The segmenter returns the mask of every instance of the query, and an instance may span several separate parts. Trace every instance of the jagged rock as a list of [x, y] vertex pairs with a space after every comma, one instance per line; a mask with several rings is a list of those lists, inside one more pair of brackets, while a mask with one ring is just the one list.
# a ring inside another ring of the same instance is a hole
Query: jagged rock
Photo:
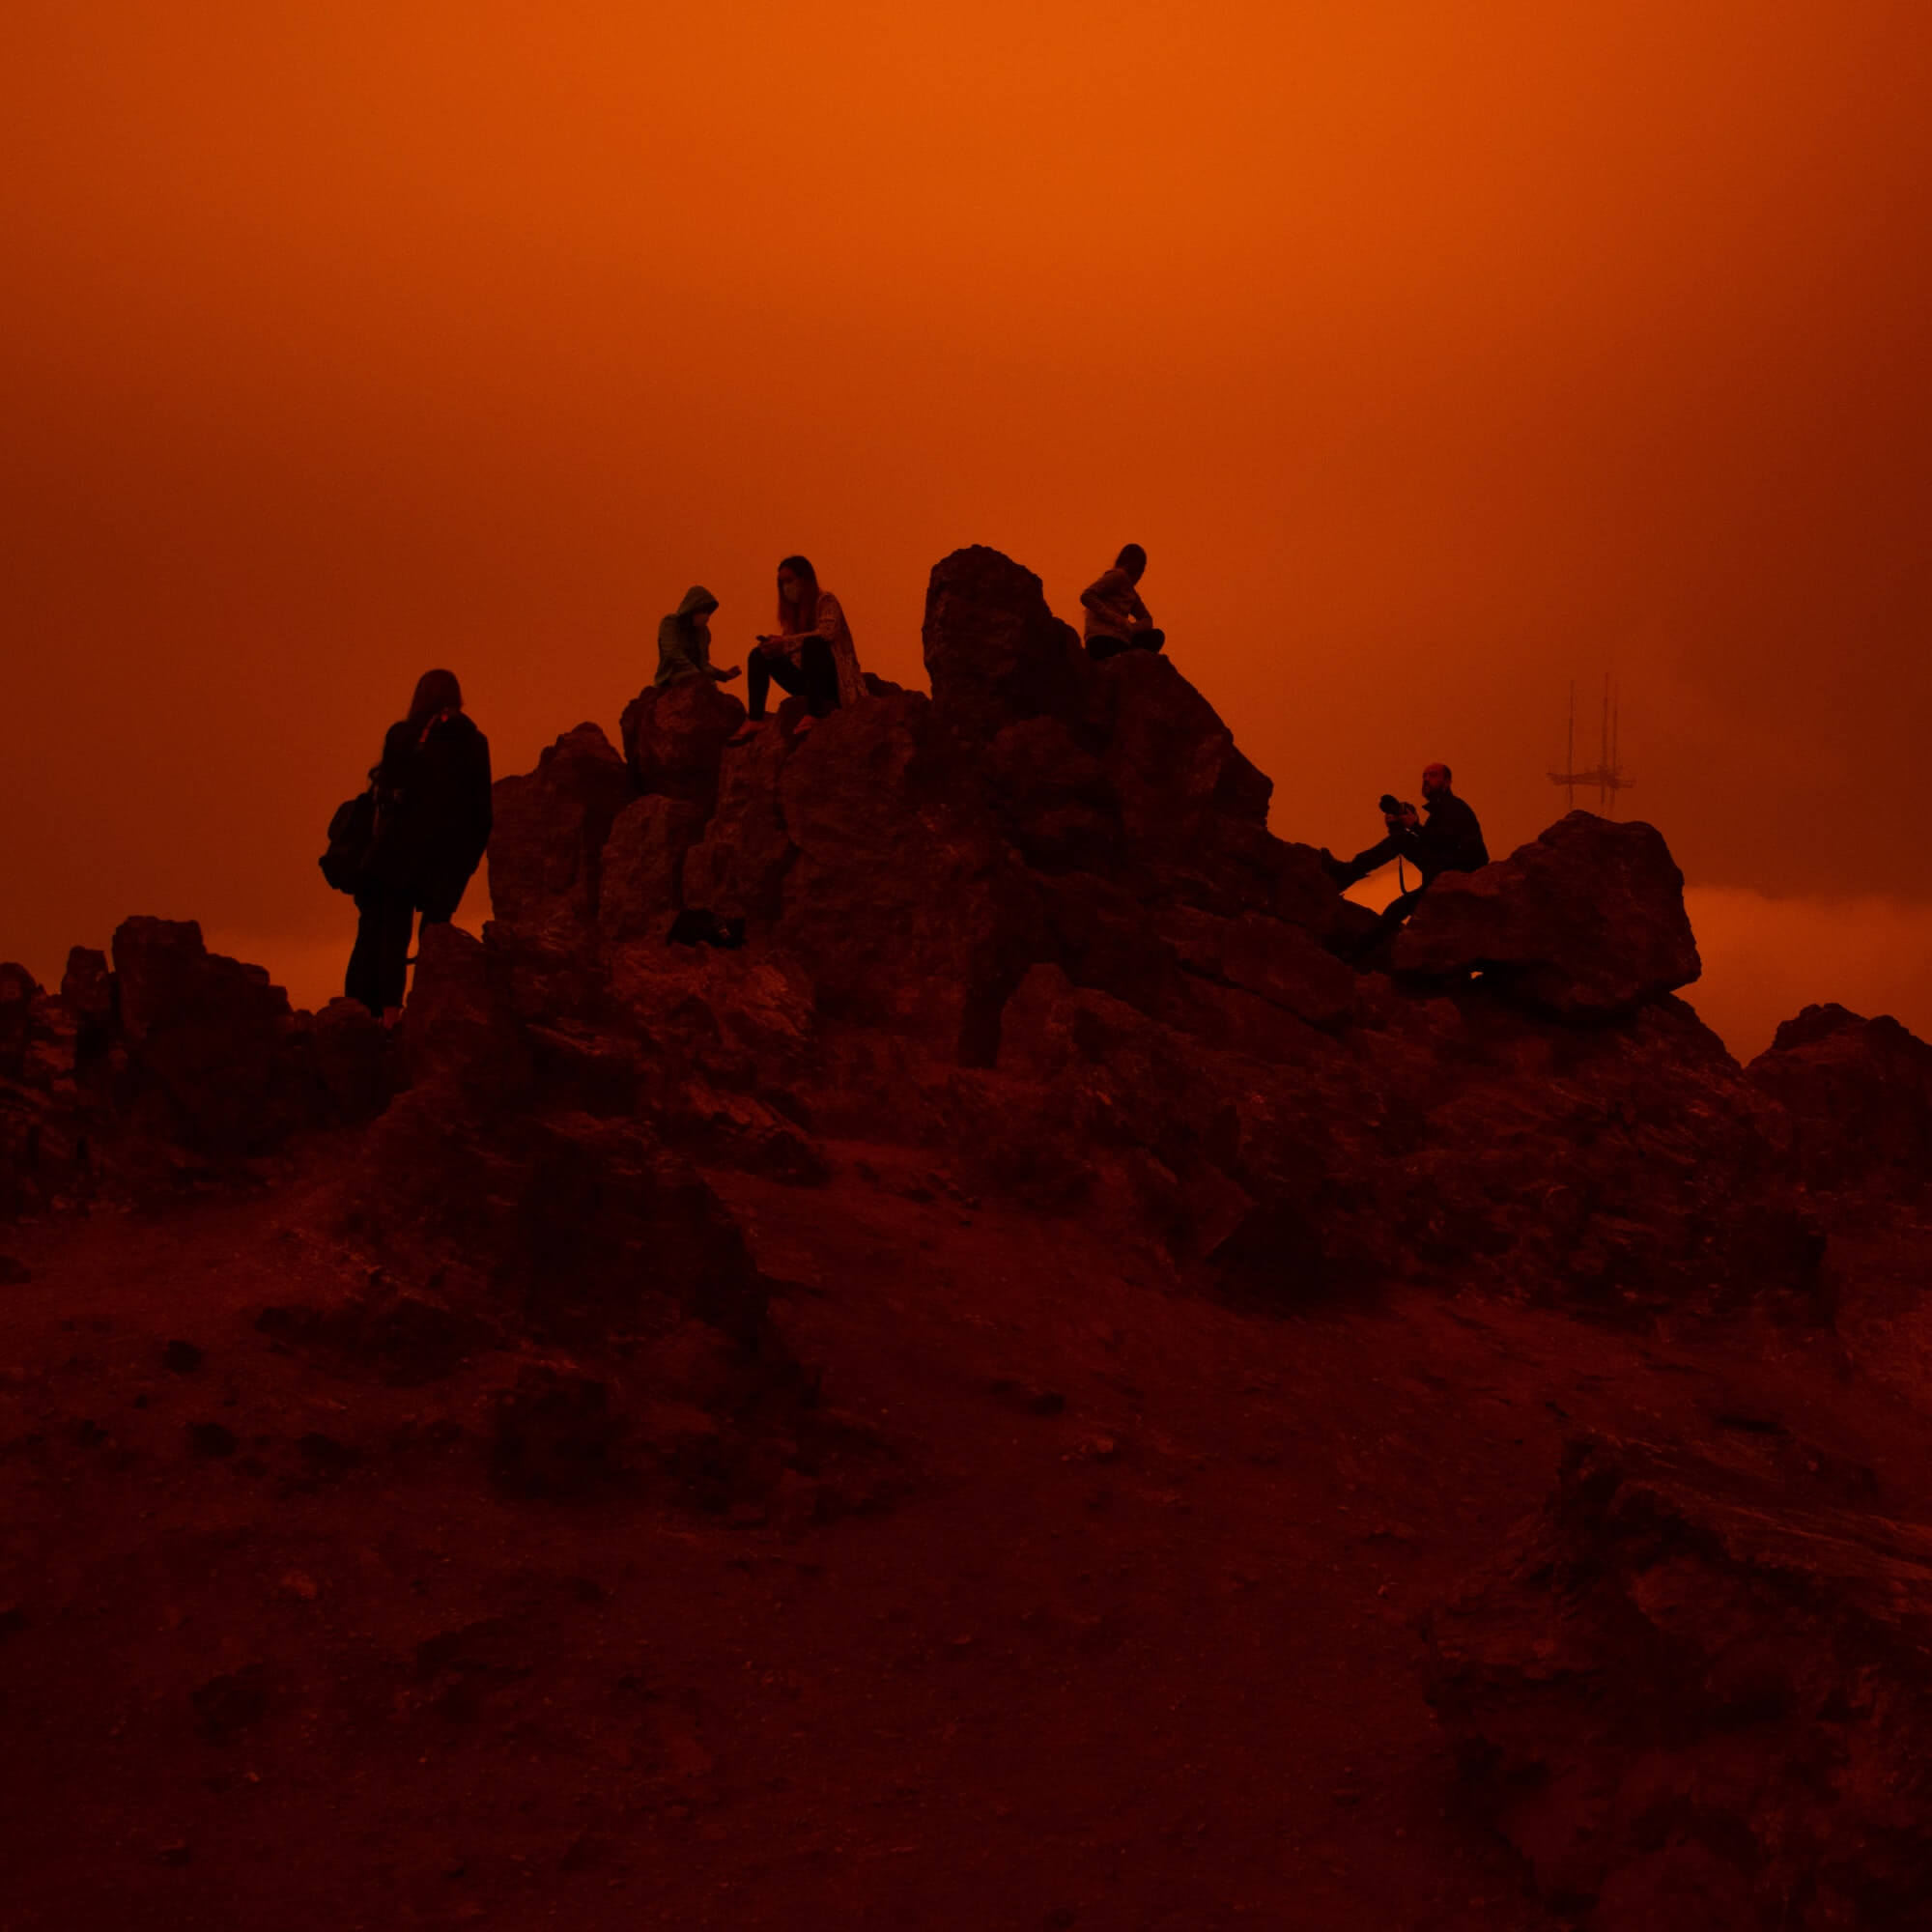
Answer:
[[1033, 867], [1052, 875], [1074, 870], [1111, 874], [1121, 863], [1122, 840], [1119, 803], [1102, 761], [1079, 743], [1061, 719], [1038, 715], [1005, 725], [994, 738], [985, 755], [983, 774], [987, 798], [1007, 836]]
[[1164, 655], [1127, 651], [1099, 668], [1110, 683], [1113, 702], [1110, 739], [1103, 759], [1120, 800], [1126, 836], [1150, 854], [1164, 857], [1186, 847], [1205, 814], [1212, 811], [1257, 827], [1264, 824], [1273, 784], [1234, 747], [1233, 735], [1213, 708]]
[[745, 745], [726, 748], [721, 760], [717, 806], [699, 839], [686, 855], [683, 875], [685, 904], [763, 923], [779, 916], [783, 879], [796, 856], [779, 800], [779, 773], [794, 743], [778, 722], [754, 733]]
[[615, 817], [603, 851], [598, 926], [607, 940], [620, 940], [647, 935], [662, 937], [682, 903], [678, 883], [687, 854], [704, 828], [704, 810], [682, 797], [652, 795], [633, 801]]
[[746, 720], [745, 706], [709, 678], [692, 676], [645, 689], [624, 711], [619, 725], [623, 753], [639, 788], [647, 793], [682, 799], [708, 814], [716, 802], [721, 753]]
[[70, 952], [60, 989], [61, 1000], [79, 1024], [82, 1053], [98, 1050], [111, 1038], [118, 1027], [117, 996], [114, 978], [104, 952], [75, 945]]
[[0, 1077], [16, 1080], [23, 1075], [30, 1036], [33, 1006], [43, 989], [24, 966], [11, 962], [0, 964]]
[[569, 948], [596, 924], [603, 849], [616, 816], [630, 801], [635, 789], [624, 762], [596, 724], [583, 724], [563, 735], [542, 753], [535, 772], [497, 780], [493, 789], [495, 819], [489, 853], [489, 879], [495, 917], [535, 938]]
[[995, 550], [973, 545], [948, 555], [930, 573], [923, 628], [923, 654], [934, 703], [942, 708], [950, 726], [970, 742], [984, 744], [1014, 721], [1050, 715], [1067, 723], [1103, 713], [1094, 666], [1088, 660], [1075, 631], [1050, 613], [1039, 578]]
[[1184, 905], [1164, 910], [1155, 926], [1190, 972], [1255, 995], [1317, 1027], [1335, 1028], [1348, 1020], [1354, 1009], [1356, 975], [1300, 927], [1254, 912], [1228, 921]]
[[1697, 979], [1701, 968], [1683, 900], [1683, 878], [1659, 832], [1642, 822], [1615, 823], [1577, 810], [1502, 861], [1472, 873], [1438, 876], [1394, 943], [1391, 958], [1397, 973], [1451, 980], [1479, 970], [1495, 992], [1554, 1014], [1577, 1019], [1623, 1015]]
[[1835, 1004], [1810, 1006], [1779, 1026], [1771, 1048], [1749, 1064], [1747, 1077], [1788, 1109], [1795, 1125], [1799, 1157], [1806, 1182], [1817, 1189], [1840, 1187], [1880, 1177], [1911, 1188], [1932, 1180], [1932, 1047], [1889, 1016], [1866, 1019]]
[[405, 1058], [412, 1085], [419, 1090], [447, 1085], [475, 1101], [508, 1103], [529, 1093], [533, 1071], [528, 1044], [511, 1009], [501, 977], [485, 943], [451, 923], [437, 923], [422, 929], [415, 974], [404, 1024]]
[[1044, 951], [1044, 923], [1037, 891], [996, 831], [929, 700], [909, 693], [833, 713], [787, 757], [779, 777], [784, 823], [800, 856], [785, 877], [779, 937], [811, 971], [822, 1007], [850, 1021], [919, 1033], [968, 1064], [987, 1064], [996, 1048], [1000, 1009], [1029, 964]]
[[1927, 1630], [1932, 1627], [1932, 1533], [1804, 1490], [1799, 1458], [1726, 1466], [1637, 1443], [1592, 1438], [1572, 1445], [1550, 1506], [1492, 1572], [1430, 1620], [1434, 1704], [1458, 1747], [1465, 1776], [1531, 1869], [1545, 1902], [1594, 1932], [1641, 1932], [1765, 1923], [1816, 1932], [1832, 1927], [1920, 1924], [1932, 1916], [1932, 1691], [1927, 1691]]
[[387, 1098], [387, 1036], [377, 1018], [359, 1002], [337, 997], [312, 1017], [308, 1029], [313, 1065], [324, 1095], [327, 1116], [339, 1122], [352, 1123], [373, 1118]]
[[133, 1103], [139, 1124], [209, 1154], [249, 1153], [267, 1148], [299, 1122], [300, 1108], [290, 1052], [293, 1016], [285, 991], [270, 983], [267, 970], [207, 952], [198, 923], [139, 917], [123, 922], [111, 941], [121, 1022], [140, 1080]]

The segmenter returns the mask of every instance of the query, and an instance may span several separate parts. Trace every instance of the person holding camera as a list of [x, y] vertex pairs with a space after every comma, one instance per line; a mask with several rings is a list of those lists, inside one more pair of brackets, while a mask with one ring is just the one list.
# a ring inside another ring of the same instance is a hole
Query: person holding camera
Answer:
[[1402, 894], [1385, 910], [1369, 946], [1406, 920], [1430, 884], [1444, 871], [1473, 872], [1488, 865], [1489, 856], [1477, 817], [1470, 806], [1453, 792], [1451, 767], [1437, 761], [1425, 767], [1420, 780], [1427, 818], [1421, 818], [1414, 806], [1384, 793], [1379, 802], [1387, 836], [1348, 862], [1338, 861], [1323, 847], [1320, 859], [1329, 877], [1342, 891], [1393, 860], [1409, 859], [1421, 874], [1421, 885]]

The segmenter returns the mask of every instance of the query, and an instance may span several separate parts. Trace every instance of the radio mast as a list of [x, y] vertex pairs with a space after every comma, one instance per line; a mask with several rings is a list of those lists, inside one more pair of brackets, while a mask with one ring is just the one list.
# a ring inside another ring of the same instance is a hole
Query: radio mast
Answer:
[[1605, 673], [1600, 732], [1600, 764], [1582, 771], [1577, 767], [1575, 748], [1576, 715], [1576, 686], [1573, 679], [1569, 693], [1569, 713], [1565, 770], [1548, 774], [1550, 781], [1566, 790], [1566, 810], [1575, 810], [1577, 786], [1595, 786], [1599, 794], [1599, 811], [1605, 816], [1614, 816], [1618, 792], [1634, 787], [1637, 781], [1626, 775], [1620, 763], [1620, 696], [1608, 673]]

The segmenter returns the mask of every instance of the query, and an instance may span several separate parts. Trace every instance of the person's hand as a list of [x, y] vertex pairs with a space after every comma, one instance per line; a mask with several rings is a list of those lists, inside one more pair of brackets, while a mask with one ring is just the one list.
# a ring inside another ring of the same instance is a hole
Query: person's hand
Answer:
[[1419, 820], [1416, 809], [1406, 805], [1404, 809], [1390, 823], [1413, 829], [1419, 826]]
[[736, 679], [741, 673], [741, 667], [734, 666], [729, 668], [721, 669], [714, 669], [713, 675], [716, 682], [723, 683]]

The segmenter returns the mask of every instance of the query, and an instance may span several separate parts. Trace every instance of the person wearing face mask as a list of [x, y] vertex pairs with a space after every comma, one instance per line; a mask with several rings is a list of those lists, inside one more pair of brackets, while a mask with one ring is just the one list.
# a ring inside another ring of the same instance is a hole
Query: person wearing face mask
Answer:
[[780, 631], [759, 637], [747, 658], [749, 726], [764, 721], [770, 685], [776, 683], [788, 694], [807, 696], [809, 709], [801, 729], [835, 709], [853, 703], [867, 695], [849, 630], [837, 596], [820, 588], [812, 564], [800, 554], [781, 559], [778, 571]]
[[710, 616], [718, 609], [718, 600], [700, 584], [690, 588], [675, 612], [663, 618], [658, 629], [659, 661], [654, 683], [660, 687], [691, 676], [702, 676], [720, 684], [738, 677], [740, 668], [715, 668], [710, 662]]

